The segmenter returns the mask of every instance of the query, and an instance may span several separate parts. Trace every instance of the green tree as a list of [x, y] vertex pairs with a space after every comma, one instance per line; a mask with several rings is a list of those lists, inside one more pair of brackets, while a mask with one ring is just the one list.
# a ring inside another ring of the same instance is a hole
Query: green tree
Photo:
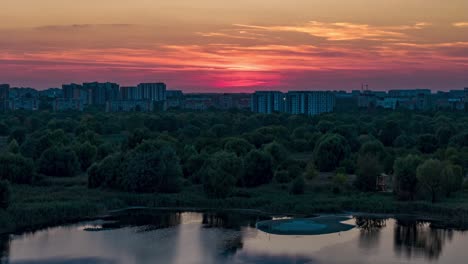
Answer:
[[14, 183], [21, 184], [30, 184], [33, 182], [34, 174], [34, 164], [31, 159], [27, 159], [18, 154], [6, 153], [0, 156], [0, 179], [8, 180]]
[[462, 167], [448, 163], [447, 164], [446, 163], [442, 172], [442, 176], [444, 183], [444, 188], [446, 196], [448, 197], [454, 192], [460, 191], [462, 188], [463, 183], [464, 179], [463, 175], [463, 171]]
[[78, 159], [82, 171], [85, 171], [91, 166], [95, 159], [97, 154], [97, 148], [89, 143], [90, 142], [86, 142], [86, 143], [75, 146], [74, 150]]
[[277, 170], [274, 175], [274, 181], [277, 183], [289, 183], [291, 181], [291, 177], [289, 171], [285, 170]]
[[394, 168], [395, 184], [394, 190], [397, 196], [401, 200], [413, 200], [415, 196], [417, 189], [418, 183], [417, 174], [417, 170], [418, 166], [422, 163], [422, 159], [418, 156], [414, 155], [407, 155], [409, 156], [397, 158], [394, 164]]
[[319, 173], [316, 169], [315, 164], [316, 163], [312, 160], [307, 163], [303, 176], [306, 178], [304, 179], [312, 180], [316, 178], [319, 174]]
[[19, 152], [19, 146], [16, 140], [14, 138], [9, 144], [7, 150], [9, 152], [14, 154], [18, 154]]
[[401, 131], [401, 129], [398, 123], [394, 121], [388, 121], [387, 120], [380, 131], [379, 136], [380, 141], [386, 146], [392, 146], [395, 139], [400, 135]]
[[425, 134], [418, 137], [418, 146], [419, 150], [423, 153], [432, 153], [436, 151], [438, 147], [438, 140], [434, 135], [430, 134]]
[[442, 174], [444, 167], [442, 163], [438, 160], [430, 159], [425, 161], [425, 162], [418, 166], [417, 171], [417, 177], [423, 188], [430, 193], [432, 203], [436, 203], [438, 193], [442, 191], [444, 186], [444, 182]]
[[8, 181], [0, 180], [0, 209], [7, 209], [9, 205], [10, 201], [11, 193], [10, 183], [9, 185]]
[[305, 190], [305, 179], [301, 176], [300, 176], [293, 180], [293, 181], [290, 186], [290, 193], [296, 195], [304, 194]]
[[9, 138], [9, 141], [16, 140], [19, 145], [21, 145], [24, 141], [26, 138], [27, 133], [26, 129], [22, 128], [17, 128], [12, 131]]
[[152, 141], [145, 141], [137, 146], [126, 158], [126, 168], [123, 180], [124, 181], [123, 186], [126, 190], [133, 192], [166, 192], [179, 192], [181, 185], [182, 171], [179, 159], [174, 149], [168, 144]]
[[331, 134], [327, 134], [322, 137], [317, 145], [314, 150], [314, 159], [318, 169], [325, 172], [332, 171], [338, 167], [341, 161], [347, 157], [349, 153], [349, 147], [345, 139], [341, 135]]
[[382, 165], [377, 157], [370, 155], [363, 155], [365, 156], [360, 155], [358, 158], [357, 167], [357, 175], [355, 185], [359, 190], [368, 192], [375, 191], [377, 182], [377, 177], [380, 176], [383, 171]]
[[252, 150], [244, 157], [245, 172], [242, 179], [242, 185], [249, 187], [254, 187], [265, 184], [270, 183], [273, 177], [273, 163], [272, 159], [270, 155], [262, 151], [256, 150]]
[[53, 146], [43, 152], [38, 162], [38, 168], [39, 172], [44, 174], [48, 176], [61, 177], [74, 177], [79, 170], [80, 165], [77, 157], [74, 151], [69, 148], [64, 147], [60, 146]]
[[108, 156], [98, 163], [94, 163], [88, 170], [88, 188], [97, 188], [102, 187], [106, 188], [123, 189], [122, 184], [123, 175], [125, 168], [125, 159], [124, 155], [120, 153], [118, 153]]
[[277, 142], [275, 141], [264, 146], [264, 151], [269, 154], [273, 159], [273, 161], [276, 166], [287, 159], [288, 153], [285, 147]]
[[230, 138], [225, 142], [224, 146], [224, 150], [236, 153], [237, 156], [244, 156], [254, 148], [255, 147], [246, 140], [242, 138]]
[[242, 173], [242, 166], [243, 168], [242, 160], [233, 153], [221, 151], [214, 154], [206, 161], [201, 171], [202, 179], [205, 192], [208, 196], [216, 198], [225, 198], [231, 193], [240, 177]]

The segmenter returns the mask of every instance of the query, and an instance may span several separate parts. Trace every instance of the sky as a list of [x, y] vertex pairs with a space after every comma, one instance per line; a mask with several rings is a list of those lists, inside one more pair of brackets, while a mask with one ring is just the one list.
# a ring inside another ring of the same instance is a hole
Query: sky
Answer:
[[378, 90], [413, 88], [429, 88], [435, 90], [461, 89], [468, 86], [468, 0], [234, 0], [44, 0], [0, 0], [0, 82], [18, 86], [39, 88], [60, 87], [62, 83], [97, 81], [112, 81], [126, 86], [146, 82], [166, 82], [169, 89], [180, 89], [190, 92], [247, 92], [255, 90], [346, 90], [360, 89], [362, 83], [369, 84], [369, 89]]

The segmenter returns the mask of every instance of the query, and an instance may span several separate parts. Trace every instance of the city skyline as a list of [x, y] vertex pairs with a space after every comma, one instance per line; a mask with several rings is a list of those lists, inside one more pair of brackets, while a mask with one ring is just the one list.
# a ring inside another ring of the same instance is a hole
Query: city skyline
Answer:
[[140, 82], [163, 81], [170, 87], [188, 92], [252, 92], [256, 90], [359, 90], [362, 83], [368, 83], [372, 90], [423, 88], [438, 90], [461, 89], [468, 86], [468, 17], [468, 2], [460, 0], [445, 1], [397, 0], [386, 3], [364, 0], [343, 1], [333, 0], [328, 2], [299, 0], [287, 4], [277, 0], [238, 1], [230, 3], [208, 0], [197, 1], [196, 8], [186, 0], [158, 1], [137, 0], [133, 1], [94, 1], [84, 0], [79, 2], [51, 0], [38, 1], [24, 0], [5, 0], [0, 11], [0, 44], [0, 83], [43, 89], [67, 83], [87, 81], [111, 81], [127, 86]]

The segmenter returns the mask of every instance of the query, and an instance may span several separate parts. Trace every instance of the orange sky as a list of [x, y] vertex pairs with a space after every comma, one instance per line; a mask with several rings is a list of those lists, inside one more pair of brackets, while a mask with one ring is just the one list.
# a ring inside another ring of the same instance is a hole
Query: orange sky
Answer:
[[257, 89], [359, 89], [362, 82], [369, 83], [372, 89], [414, 88], [457, 89], [468, 87], [468, 0], [395, 0], [387, 1], [365, 0], [241, 0], [231, 1], [209, 0], [39, 0], [0, 0], [0, 83], [41, 88], [59, 87], [62, 83], [92, 81], [115, 81], [127, 86], [142, 81], [164, 81], [173, 89], [183, 89], [187, 91], [251, 91]]

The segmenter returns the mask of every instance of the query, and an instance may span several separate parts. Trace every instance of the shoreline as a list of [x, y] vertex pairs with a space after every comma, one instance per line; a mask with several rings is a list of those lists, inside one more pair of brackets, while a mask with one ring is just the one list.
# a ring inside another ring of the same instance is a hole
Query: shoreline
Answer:
[[[42, 230], [59, 226], [77, 224], [82, 222], [100, 220], [110, 217], [115, 214], [123, 212], [128, 212], [134, 210], [147, 210], [167, 212], [196, 212], [200, 213], [207, 212], [225, 212], [257, 215], [274, 217], [279, 216], [297, 218], [311, 218], [323, 215], [347, 215], [353, 217], [360, 217], [379, 218], [386, 219], [390, 218], [399, 219], [408, 219], [431, 223], [436, 228], [460, 230], [468, 230], [468, 218], [456, 218], [435, 214], [411, 213], [377, 213], [353, 211], [331, 212], [322, 212], [313, 214], [307, 213], [292, 213], [268, 212], [260, 209], [240, 208], [219, 208], [197, 207], [159, 207], [137, 206], [131, 206], [118, 209], [108, 210], [105, 213], [97, 214], [93, 216], [77, 216], [73, 219], [56, 222], [28, 226], [13, 230], [0, 230], [0, 235], [19, 235], [37, 232]], [[451, 210], [457, 210], [455, 207]]]

